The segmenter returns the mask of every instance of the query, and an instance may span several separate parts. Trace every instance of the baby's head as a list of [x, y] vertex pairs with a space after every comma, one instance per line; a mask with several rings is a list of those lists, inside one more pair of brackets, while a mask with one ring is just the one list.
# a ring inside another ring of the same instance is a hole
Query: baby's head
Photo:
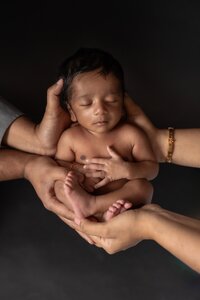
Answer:
[[[123, 111], [124, 85], [124, 77], [122, 68], [117, 60], [113, 58], [110, 54], [98, 49], [85, 48], [81, 48], [73, 55], [65, 60], [61, 66], [59, 75], [64, 81], [63, 90], [61, 100], [62, 106], [70, 111], [72, 121], [78, 121], [80, 125], [90, 130], [105, 131], [112, 129], [119, 121], [121, 119]], [[93, 124], [95, 128], [91, 129]]]

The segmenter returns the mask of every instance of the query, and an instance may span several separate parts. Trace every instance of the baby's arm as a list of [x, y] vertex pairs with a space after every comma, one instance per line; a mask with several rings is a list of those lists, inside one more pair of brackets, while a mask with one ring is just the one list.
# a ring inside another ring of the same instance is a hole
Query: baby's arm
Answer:
[[158, 172], [158, 164], [155, 159], [155, 157], [148, 140], [144, 133], [137, 128], [130, 125], [126, 125], [124, 129], [124, 133], [126, 140], [128, 140], [130, 145], [134, 161], [135, 162], [126, 161], [117, 153], [113, 147], [108, 146], [107, 148], [110, 158], [96, 158], [88, 159], [84, 168], [88, 170], [93, 172], [91, 176], [104, 178], [102, 181], [95, 185], [95, 188], [99, 188], [112, 181], [123, 179], [131, 180], [145, 178], [143, 179], [152, 180], [157, 176]]
[[82, 165], [78, 163], [73, 163], [75, 162], [75, 158], [74, 143], [73, 143], [75, 135], [78, 139], [78, 136], [73, 128], [71, 129], [67, 129], [62, 135], [58, 143], [57, 150], [55, 157], [62, 166], [65, 166], [65, 164], [70, 165], [66, 163], [72, 163], [70, 168], [69, 169], [74, 171], [77, 173], [80, 183], [83, 188], [89, 192], [92, 192], [94, 189], [94, 185], [100, 180], [98, 180], [94, 178], [88, 178], [84, 177], [85, 169], [83, 169]]
[[73, 145], [72, 143], [73, 139], [70, 129], [69, 129], [65, 131], [64, 132], [61, 136], [58, 143], [57, 147], [57, 151], [56, 152], [55, 157], [57, 160], [61, 160], [65, 161], [72, 162], [75, 160], [75, 155], [72, 149]]
[[151, 180], [153, 179], [158, 175], [159, 167], [152, 149], [147, 137], [146, 136], [141, 130], [135, 127], [134, 126], [132, 131], [131, 129], [129, 133], [128, 133], [131, 143], [132, 149], [132, 153], [133, 157], [136, 162], [127, 162], [126, 164], [127, 170], [127, 174], [126, 179], [130, 180], [138, 178], [146, 178], [147, 180]]

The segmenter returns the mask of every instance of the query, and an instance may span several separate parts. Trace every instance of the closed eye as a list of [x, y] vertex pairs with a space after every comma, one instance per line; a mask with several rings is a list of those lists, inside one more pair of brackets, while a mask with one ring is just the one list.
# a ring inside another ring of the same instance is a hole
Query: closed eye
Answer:
[[90, 103], [83, 103], [85, 104], [80, 104], [80, 106], [90, 106], [92, 104]]
[[92, 104], [92, 101], [88, 99], [84, 101], [80, 101], [79, 104], [81, 106], [88, 106]]
[[116, 99], [106, 99], [105, 101], [108, 103], [111, 103], [120, 102]]

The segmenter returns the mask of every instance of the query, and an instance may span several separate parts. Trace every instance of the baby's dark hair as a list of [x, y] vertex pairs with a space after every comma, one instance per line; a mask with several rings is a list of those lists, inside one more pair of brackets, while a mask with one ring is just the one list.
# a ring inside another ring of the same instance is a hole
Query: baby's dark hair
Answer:
[[123, 94], [125, 90], [124, 83], [124, 75], [123, 70], [119, 62], [110, 54], [102, 50], [94, 48], [81, 48], [62, 63], [59, 70], [59, 78], [63, 78], [64, 83], [63, 85], [63, 89], [61, 97], [61, 104], [64, 109], [68, 108], [67, 107], [67, 103], [69, 102], [72, 95], [72, 82], [75, 77], [80, 74], [92, 71], [99, 69], [99, 74], [105, 75], [105, 76], [111, 73], [118, 79], [121, 85], [122, 90]]

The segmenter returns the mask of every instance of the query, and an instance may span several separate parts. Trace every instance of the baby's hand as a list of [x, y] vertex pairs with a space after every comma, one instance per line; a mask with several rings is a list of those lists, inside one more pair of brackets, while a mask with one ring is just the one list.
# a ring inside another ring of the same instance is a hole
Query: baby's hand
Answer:
[[86, 174], [86, 176], [91, 176], [101, 178], [102, 180], [100, 181], [94, 186], [96, 189], [101, 187], [109, 183], [110, 182], [124, 178], [126, 178], [126, 162], [109, 146], [107, 146], [107, 150], [111, 157], [109, 158], [99, 158], [87, 159], [84, 168], [88, 170], [90, 173]]

